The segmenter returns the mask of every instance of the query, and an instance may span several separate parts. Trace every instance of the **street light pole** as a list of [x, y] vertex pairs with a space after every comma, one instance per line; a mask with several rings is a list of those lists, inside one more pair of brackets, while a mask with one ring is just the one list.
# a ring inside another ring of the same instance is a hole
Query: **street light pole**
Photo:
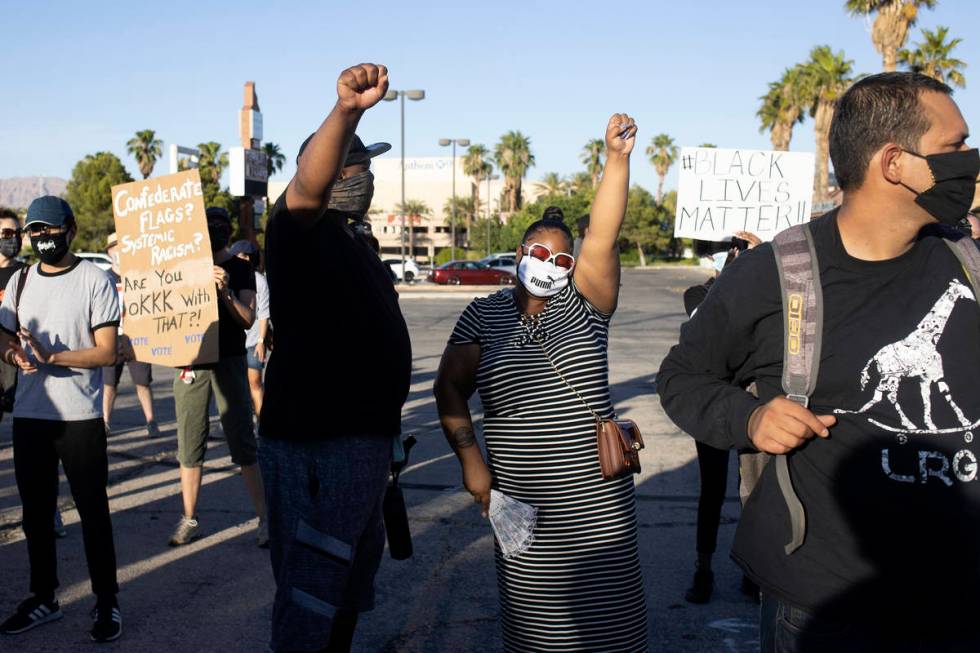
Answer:
[[470, 142], [468, 139], [439, 139], [440, 146], [452, 145], [452, 196], [450, 204], [451, 212], [450, 223], [451, 221], [451, 260], [456, 260], [455, 249], [457, 240], [456, 235], [456, 197], [455, 174], [456, 148], [457, 143], [464, 147], [469, 146]]
[[[401, 253], [402, 281], [405, 281], [406, 243], [406, 214], [405, 207], [406, 203], [405, 194], [405, 98], [415, 101], [419, 101], [425, 98], [425, 90], [411, 90], [403, 91], [390, 89], [383, 98], [386, 101], [393, 101], [400, 98], [401, 166]], [[414, 251], [414, 239], [411, 247]]]
[[490, 191], [490, 184], [491, 180], [499, 179], [499, 176], [488, 172], [486, 177], [487, 183], [487, 202], [488, 206], [487, 213], [487, 240], [486, 244], [487, 248], [487, 256], [491, 256], [491, 241], [490, 243], [491, 235], [490, 225], [491, 207], [492, 199]]

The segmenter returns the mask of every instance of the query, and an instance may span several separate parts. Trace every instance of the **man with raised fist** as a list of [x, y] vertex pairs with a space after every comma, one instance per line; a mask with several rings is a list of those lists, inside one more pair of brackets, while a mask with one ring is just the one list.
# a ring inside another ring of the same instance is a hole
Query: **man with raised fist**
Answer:
[[338, 79], [336, 105], [301, 150], [296, 174], [271, 210], [266, 235], [266, 257], [272, 321], [276, 326], [276, 351], [267, 368], [265, 400], [260, 421], [260, 463], [267, 493], [272, 565], [277, 585], [272, 621], [271, 648], [278, 653], [290, 651], [349, 651], [359, 612], [373, 608], [373, 582], [384, 547], [382, 504], [395, 440], [400, 434], [401, 409], [409, 391], [412, 347], [394, 288], [384, 264], [349, 224], [364, 219], [373, 194], [373, 176], [369, 169], [370, 157], [385, 150], [384, 145], [364, 147], [354, 133], [362, 114], [383, 99], [389, 85], [386, 67], [364, 63], [345, 70]]

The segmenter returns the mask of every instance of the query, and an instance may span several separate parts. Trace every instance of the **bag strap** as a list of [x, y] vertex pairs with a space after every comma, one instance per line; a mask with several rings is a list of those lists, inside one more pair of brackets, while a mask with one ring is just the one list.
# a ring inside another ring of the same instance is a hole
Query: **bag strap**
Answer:
[[[781, 232], [773, 239], [773, 247], [781, 289], [784, 329], [784, 346], [782, 386], [787, 398], [805, 407], [809, 406], [810, 397], [815, 388], [819, 369], [823, 330], [823, 302], [818, 263], [809, 224], [801, 224]], [[789, 512], [791, 527], [791, 541], [784, 546], [787, 556], [802, 547], [806, 530], [806, 517], [805, 510], [792, 485], [787, 455], [775, 456], [777, 481]]]
[[597, 423], [604, 421], [600, 416], [568, 380], [563, 375], [556, 365], [539, 337], [535, 334], [532, 338], [539, 347], [552, 368], [558, 377], [575, 395], [583, 404], [595, 418]]
[[20, 330], [19, 307], [22, 295], [27, 281], [30, 265], [24, 265], [19, 272], [18, 285], [15, 296], [15, 303], [14, 307], [15, 311], [15, 321], [17, 333]]
[[955, 241], [950, 239], [944, 239], [961, 264], [972, 287], [974, 292], [975, 297], [980, 303], [980, 250], [972, 239], [964, 236]]

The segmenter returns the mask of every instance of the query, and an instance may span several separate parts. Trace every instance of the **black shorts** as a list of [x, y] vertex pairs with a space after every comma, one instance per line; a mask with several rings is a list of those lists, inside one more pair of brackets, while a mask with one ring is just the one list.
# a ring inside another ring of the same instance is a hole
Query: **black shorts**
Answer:
[[103, 383], [105, 386], [118, 387], [121, 377], [124, 365], [128, 368], [134, 384], [141, 386], [148, 386], [152, 384], [152, 371], [151, 364], [135, 361], [131, 361], [126, 363], [120, 363], [114, 366], [103, 367]]

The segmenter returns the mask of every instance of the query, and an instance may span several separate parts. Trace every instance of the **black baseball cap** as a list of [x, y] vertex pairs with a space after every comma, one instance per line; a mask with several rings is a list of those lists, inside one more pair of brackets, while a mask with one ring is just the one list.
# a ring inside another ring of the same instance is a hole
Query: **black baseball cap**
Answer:
[[[369, 163], [371, 159], [387, 152], [393, 147], [390, 143], [380, 142], [365, 146], [362, 140], [355, 134], [352, 139], [351, 144], [344, 162], [343, 167], [354, 165]], [[297, 166], [304, 150], [312, 139], [315, 134], [311, 134], [301, 145], [296, 158]]]
[[59, 197], [49, 195], [37, 198], [32, 201], [28, 209], [25, 227], [35, 223], [41, 223], [53, 226], [58, 226], [74, 224], [75, 217], [69, 204]]
[[206, 209], [206, 219], [216, 218], [224, 221], [231, 225], [232, 221], [230, 214], [226, 209], [222, 207], [213, 206]]

